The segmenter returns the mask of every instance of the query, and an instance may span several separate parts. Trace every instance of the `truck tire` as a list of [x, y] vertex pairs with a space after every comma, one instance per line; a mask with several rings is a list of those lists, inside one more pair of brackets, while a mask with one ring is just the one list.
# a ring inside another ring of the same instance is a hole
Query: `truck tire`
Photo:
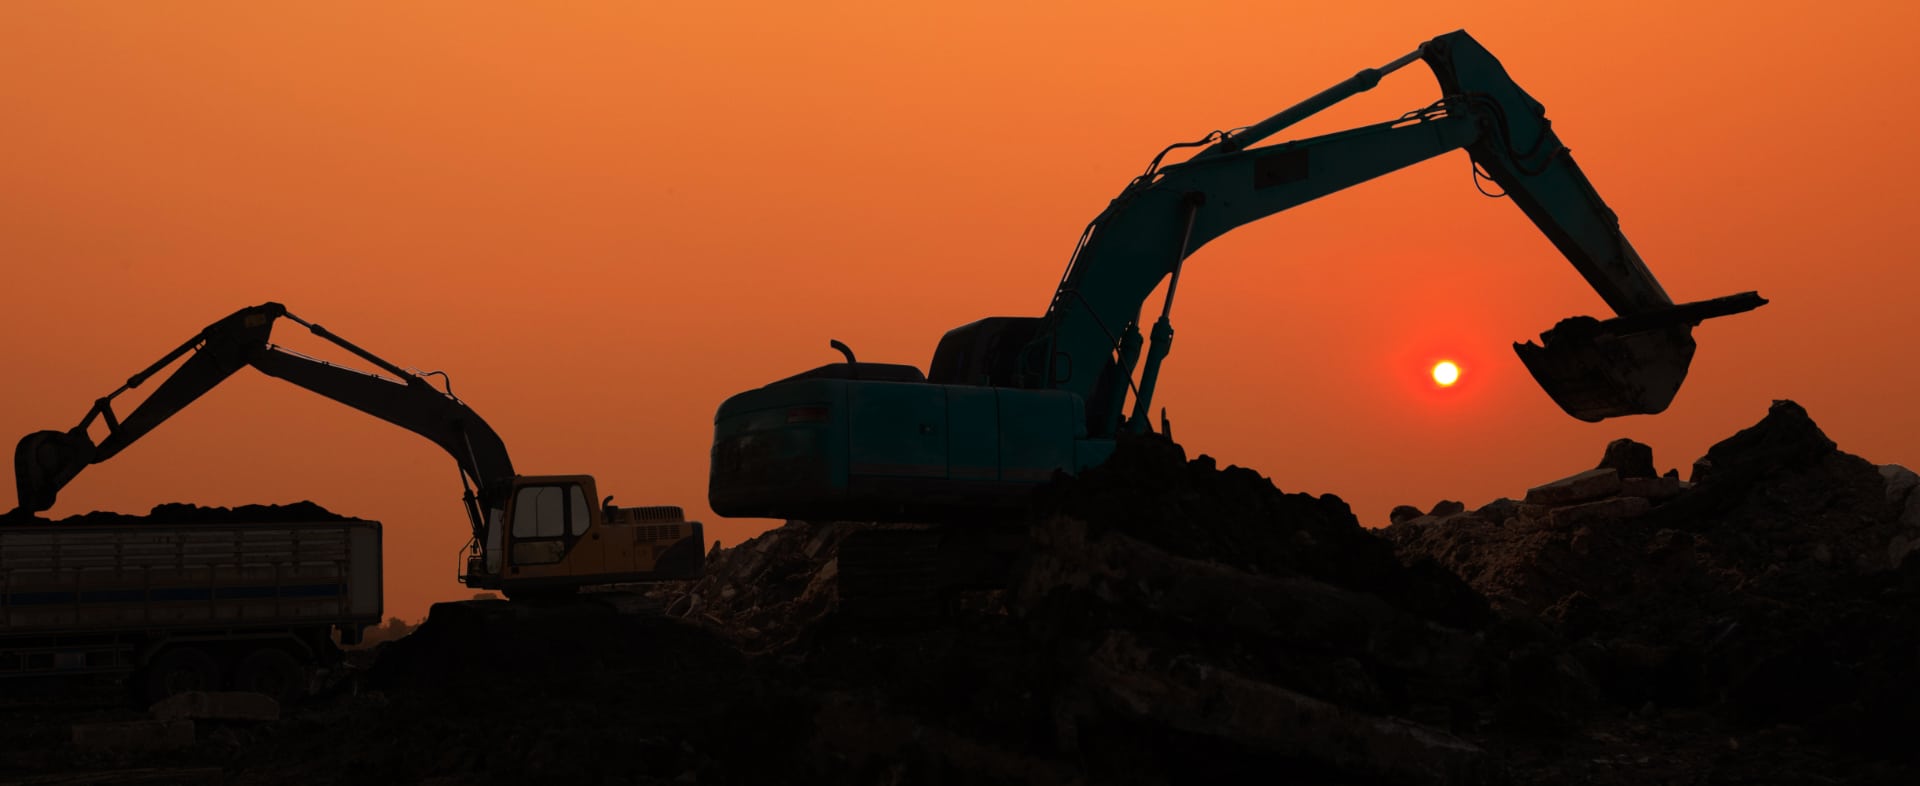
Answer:
[[203, 650], [192, 647], [173, 647], [162, 652], [151, 661], [144, 671], [141, 683], [141, 694], [149, 704], [158, 702], [176, 694], [192, 691], [218, 690], [221, 682], [221, 670], [214, 658]]
[[233, 690], [267, 695], [284, 705], [294, 703], [308, 694], [309, 673], [304, 664], [293, 655], [281, 648], [267, 647], [254, 650], [241, 659], [233, 671], [230, 684]]

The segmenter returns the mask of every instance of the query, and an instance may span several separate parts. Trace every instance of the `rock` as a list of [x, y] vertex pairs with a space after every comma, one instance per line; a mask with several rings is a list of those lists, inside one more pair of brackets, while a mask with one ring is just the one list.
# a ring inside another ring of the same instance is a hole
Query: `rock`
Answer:
[[[1836, 444], [1820, 430], [1803, 408], [1789, 400], [1776, 400], [1767, 415], [1757, 424], [1713, 445], [1704, 458], [1711, 476], [1717, 481], [1727, 479], [1737, 483], [1748, 483], [1770, 471], [1804, 468], [1836, 452]], [[1703, 481], [1697, 461], [1694, 482]]]
[[1392, 524], [1399, 524], [1417, 518], [1423, 515], [1419, 509], [1413, 506], [1407, 505], [1396, 506], [1389, 514], [1389, 519]]
[[1465, 506], [1462, 502], [1450, 500], [1442, 500], [1434, 505], [1427, 515], [1438, 517], [1444, 517], [1454, 515], [1465, 511]]
[[1097, 687], [1094, 701], [1109, 713], [1166, 728], [1204, 740], [1224, 740], [1243, 747], [1314, 765], [1313, 770], [1343, 774], [1341, 780], [1419, 784], [1472, 784], [1500, 782], [1498, 768], [1480, 748], [1449, 733], [1408, 721], [1363, 713], [1189, 657], [1179, 657], [1156, 667], [1166, 656], [1146, 651], [1128, 635], [1111, 635], [1089, 658], [1084, 672]]
[[1654, 466], [1651, 447], [1630, 439], [1623, 438], [1614, 440], [1607, 445], [1602, 459], [1597, 468], [1604, 469], [1610, 468], [1616, 470], [1622, 479], [1637, 478], [1653, 478], [1658, 474]]
[[121, 752], [171, 750], [191, 746], [195, 740], [195, 728], [193, 720], [179, 719], [166, 719], [82, 724], [72, 725], [72, 745], [81, 750], [104, 752]]
[[1902, 465], [1888, 464], [1877, 467], [1886, 482], [1886, 499], [1890, 505], [1903, 505], [1909, 501], [1909, 496], [1916, 486], [1920, 486], [1920, 475]]
[[1705, 457], [1702, 457], [1694, 462], [1692, 466], [1688, 482], [1693, 483], [1699, 483], [1704, 481], [1711, 475], [1712, 467], [1712, 461]]
[[1531, 504], [1557, 506], [1574, 504], [1612, 496], [1621, 490], [1620, 473], [1613, 468], [1601, 468], [1584, 472], [1529, 489], [1524, 500]]
[[1920, 541], [1913, 540], [1903, 535], [1896, 535], [1889, 544], [1888, 548], [1889, 566], [1896, 569], [1900, 567], [1908, 555], [1916, 551], [1920, 551]]
[[1681, 491], [1681, 483], [1676, 474], [1662, 477], [1631, 477], [1622, 479], [1621, 496], [1641, 497], [1655, 502], [1666, 500], [1678, 495]]
[[271, 722], [279, 719], [280, 709], [278, 701], [264, 694], [245, 692], [216, 692], [190, 691], [177, 694], [152, 705], [148, 711], [158, 720], [180, 719]]
[[1519, 505], [1516, 501], [1502, 496], [1474, 510], [1474, 514], [1480, 518], [1492, 522], [1502, 522], [1515, 516], [1519, 510]]
[[1619, 496], [1555, 509], [1549, 514], [1547, 522], [1551, 528], [1562, 530], [1605, 525], [1609, 523], [1637, 517], [1646, 513], [1652, 508], [1647, 498], [1635, 496]]
[[[1920, 475], [1902, 465], [1889, 464], [1876, 467], [1885, 482], [1885, 498], [1888, 504], [1894, 507], [1900, 523], [1907, 528], [1920, 529], [1920, 493], [1915, 493], [1916, 488], [1920, 488]], [[1895, 556], [1894, 565], [1898, 566], [1901, 556]]]

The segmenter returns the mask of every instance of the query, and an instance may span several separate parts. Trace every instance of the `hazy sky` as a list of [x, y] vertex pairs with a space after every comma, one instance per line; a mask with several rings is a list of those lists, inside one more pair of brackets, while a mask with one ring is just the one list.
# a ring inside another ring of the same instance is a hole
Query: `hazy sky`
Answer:
[[[1658, 465], [1685, 468], [1713, 442], [1760, 419], [1772, 398], [1796, 398], [1844, 448], [1878, 462], [1920, 463], [1914, 215], [1916, 89], [1907, 52], [1918, 15], [1907, 3], [1479, 3], [870, 3], [5, 3], [0, 18], [0, 367], [7, 371], [0, 444], [38, 428], [69, 428], [99, 396], [217, 317], [271, 299], [404, 366], [449, 371], [457, 393], [492, 422], [526, 474], [590, 473], [623, 504], [681, 504], [730, 544], [768, 524], [715, 519], [704, 506], [712, 413], [725, 396], [837, 358], [827, 340], [846, 340], [863, 359], [926, 365], [943, 331], [982, 316], [1040, 314], [1083, 225], [1167, 143], [1250, 123], [1438, 34], [1465, 27], [1535, 96], [1669, 294], [1686, 301], [1758, 289], [1773, 305], [1702, 327], [1692, 375], [1668, 413], [1591, 425], [1567, 418], [1533, 384], [1508, 348], [1572, 314], [1606, 314], [1598, 298], [1513, 205], [1475, 193], [1465, 153], [1452, 154], [1236, 231], [1190, 259], [1173, 314], [1178, 337], [1157, 393], [1187, 449], [1259, 469], [1286, 490], [1339, 493], [1371, 525], [1396, 504], [1461, 499], [1471, 506], [1592, 465], [1608, 440], [1626, 435], [1653, 444]], [[70, 485], [54, 515], [183, 501], [214, 505], [304, 500], [385, 523], [389, 612], [415, 618], [434, 600], [465, 596], [452, 577], [466, 534], [454, 464], [425, 440], [246, 371], [143, 441]], [[1387, 120], [1439, 96], [1418, 64], [1292, 136]], [[1462, 364], [1461, 384], [1438, 392], [1424, 375], [1443, 356]], [[331, 357], [313, 338], [282, 329], [285, 344]]]

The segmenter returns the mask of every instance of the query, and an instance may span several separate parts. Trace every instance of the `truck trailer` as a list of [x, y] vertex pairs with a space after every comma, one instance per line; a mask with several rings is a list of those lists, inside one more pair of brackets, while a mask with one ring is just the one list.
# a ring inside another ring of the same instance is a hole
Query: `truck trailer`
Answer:
[[190, 690], [242, 690], [291, 699], [307, 693], [317, 668], [340, 660], [339, 643], [357, 644], [365, 627], [379, 623], [383, 609], [381, 530], [379, 522], [349, 519], [288, 521], [240, 516], [218, 523], [161, 523], [123, 516], [109, 523], [30, 521], [0, 525], [0, 687], [30, 678], [113, 677], [126, 680], [136, 699], [150, 702]]

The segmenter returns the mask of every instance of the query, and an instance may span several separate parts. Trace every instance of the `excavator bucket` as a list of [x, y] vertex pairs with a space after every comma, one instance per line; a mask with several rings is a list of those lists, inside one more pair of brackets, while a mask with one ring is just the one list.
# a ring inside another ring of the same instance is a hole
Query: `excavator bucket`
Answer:
[[15, 456], [17, 503], [13, 515], [25, 515], [47, 511], [52, 507], [60, 490], [91, 462], [96, 447], [86, 436], [60, 431], [39, 431], [27, 435], [17, 444]]
[[1602, 321], [1589, 317], [1574, 317], [1563, 321], [1541, 335], [1542, 343], [1515, 344], [1516, 353], [1541, 387], [1568, 414], [1587, 423], [1624, 415], [1660, 413], [1668, 407], [1686, 376], [1695, 347], [1690, 330], [1705, 319], [1745, 312], [1767, 303], [1755, 293], [1747, 293], [1646, 311]]

